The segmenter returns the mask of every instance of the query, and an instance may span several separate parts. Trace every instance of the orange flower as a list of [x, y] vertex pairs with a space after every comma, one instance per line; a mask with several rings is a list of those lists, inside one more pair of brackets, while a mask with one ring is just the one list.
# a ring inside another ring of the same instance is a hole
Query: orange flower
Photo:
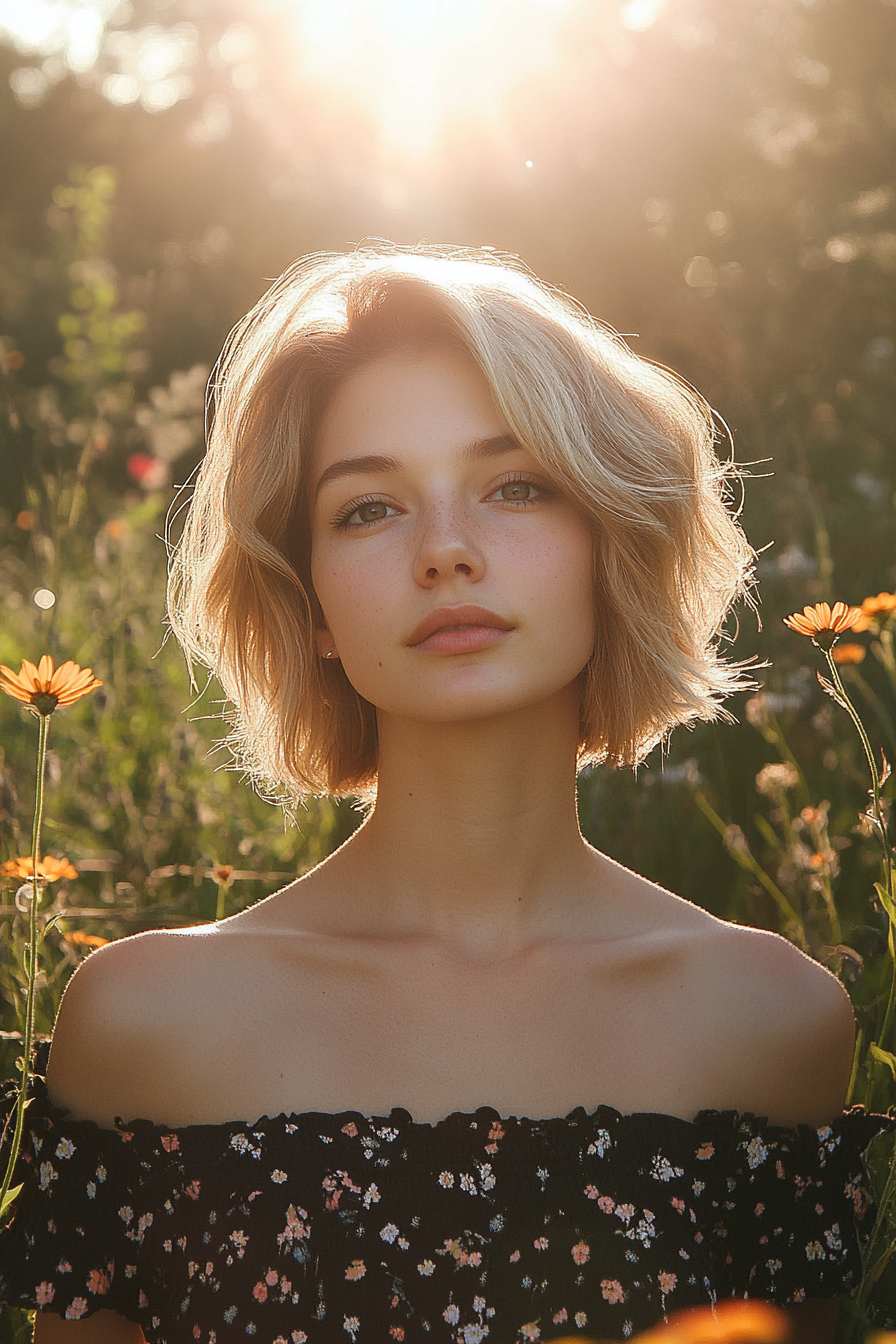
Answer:
[[[78, 877], [77, 869], [66, 858], [58, 859], [48, 855], [38, 862], [38, 877], [53, 883], [63, 878], [73, 879]], [[0, 875], [20, 879], [30, 879], [34, 872], [32, 856], [25, 856], [12, 859], [0, 865]]]
[[27, 660], [23, 660], [20, 672], [16, 674], [8, 666], [0, 664], [0, 690], [31, 707], [40, 715], [46, 717], [53, 713], [57, 707], [73, 704], [104, 683], [95, 678], [91, 668], [82, 668], [71, 660], [55, 669], [53, 658], [45, 654], [37, 667]]
[[867, 630], [872, 622], [882, 619], [886, 619], [896, 611], [896, 594], [881, 591], [877, 596], [869, 596], [862, 601], [860, 620], [852, 627], [858, 631]]
[[63, 933], [62, 936], [66, 942], [80, 946], [96, 948], [109, 944], [109, 940], [98, 935], [90, 934], [79, 930]]
[[839, 601], [831, 608], [826, 602], [804, 607], [803, 611], [784, 618], [784, 624], [796, 632], [812, 638], [816, 646], [826, 651], [830, 649], [841, 633], [854, 627], [862, 614], [861, 608]]
[[234, 870], [231, 864], [216, 864], [212, 871], [212, 875], [215, 881], [221, 884], [229, 882], [232, 876]]
[[635, 1336], [639, 1344], [783, 1344], [791, 1337], [786, 1312], [761, 1301], [722, 1301], [713, 1307], [698, 1307], [671, 1314], [666, 1324]]
[[849, 665], [860, 664], [864, 659], [866, 655], [865, 647], [856, 643], [844, 643], [833, 650], [832, 655], [835, 662], [842, 665]]

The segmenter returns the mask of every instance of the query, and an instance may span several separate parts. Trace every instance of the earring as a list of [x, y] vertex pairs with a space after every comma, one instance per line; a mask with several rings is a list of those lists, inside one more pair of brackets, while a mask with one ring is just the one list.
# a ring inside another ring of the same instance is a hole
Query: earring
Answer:
[[335, 650], [328, 650], [324, 656], [328, 659], [332, 659], [335, 655]]

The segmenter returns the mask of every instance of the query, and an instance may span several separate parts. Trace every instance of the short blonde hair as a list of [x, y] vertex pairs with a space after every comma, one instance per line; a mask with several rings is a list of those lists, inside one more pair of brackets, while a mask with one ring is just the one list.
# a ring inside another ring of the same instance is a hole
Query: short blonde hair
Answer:
[[704, 400], [674, 374], [635, 355], [620, 338], [567, 296], [537, 280], [518, 260], [487, 250], [373, 244], [347, 254], [314, 254], [292, 265], [232, 331], [213, 376], [211, 433], [181, 539], [174, 553], [169, 594], [170, 623], [189, 658], [216, 673], [234, 706], [231, 744], [238, 760], [263, 788], [291, 799], [314, 793], [371, 795], [377, 776], [376, 709], [351, 687], [340, 665], [320, 660], [314, 637], [324, 620], [311, 583], [307, 471], [316, 427], [334, 389], [352, 372], [385, 354], [440, 346], [463, 350], [484, 375], [505, 426], [594, 522], [596, 641], [581, 680], [579, 763], [637, 764], [675, 725], [722, 715], [721, 698], [747, 685], [743, 667], [721, 661], [717, 650], [722, 621], [751, 578], [754, 556], [729, 504], [730, 461], [719, 460], [713, 416]]

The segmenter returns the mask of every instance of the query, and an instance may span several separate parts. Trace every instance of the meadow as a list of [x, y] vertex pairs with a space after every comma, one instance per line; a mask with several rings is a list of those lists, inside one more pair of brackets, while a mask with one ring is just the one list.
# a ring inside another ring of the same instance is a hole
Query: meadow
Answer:
[[[743, 523], [759, 554], [758, 608], [742, 607], [724, 635], [733, 657], [756, 660], [758, 689], [731, 701], [732, 721], [678, 732], [635, 773], [595, 768], [578, 782], [581, 829], [600, 849], [724, 919], [778, 931], [840, 976], [856, 1008], [858, 1031], [850, 1100], [884, 1110], [896, 1105], [896, 959], [892, 870], [896, 740], [896, 345], [896, 73], [896, 7], [878, 0], [668, 0], [668, 4], [571, 3], [557, 46], [557, 67], [509, 88], [498, 129], [458, 119], [426, 162], [411, 163], [376, 138], [366, 109], [296, 82], [277, 7], [232, 0], [135, 0], [90, 69], [0, 40], [0, 386], [0, 661], [14, 672], [46, 655], [92, 669], [102, 686], [51, 715], [44, 771], [42, 853], [58, 862], [34, 898], [26, 874], [32, 843], [39, 723], [19, 700], [0, 694], [0, 1072], [15, 1090], [30, 995], [36, 1037], [48, 1035], [68, 976], [101, 943], [145, 929], [207, 922], [244, 907], [311, 867], [349, 835], [360, 819], [351, 800], [314, 799], [290, 816], [252, 791], [229, 762], [223, 694], [213, 680], [194, 688], [163, 620], [167, 554], [203, 446], [205, 381], [228, 327], [294, 255], [369, 235], [492, 243], [512, 250], [627, 334], [635, 350], [674, 367], [703, 391], [728, 423], [744, 474]], [[883, 1138], [870, 1153], [879, 1213], [866, 1243], [863, 1288], [844, 1310], [837, 1340], [856, 1344], [896, 1325], [896, 1148]], [[149, 74], [139, 100], [114, 102], [117, 53], [164, 40], [183, 54], [182, 93], [162, 108]], [[840, 601], [861, 610], [828, 653], [783, 620], [805, 606]], [[0, 1316], [2, 1340], [24, 1342], [30, 1326], [22, 1312]], [[655, 15], [640, 28], [620, 22], [628, 11]], [[39, 961], [29, 967], [27, 945], [40, 939]], [[719, 453], [733, 451], [720, 418]]]
[[[9, 421], [51, 447], [59, 440], [74, 447], [69, 468], [33, 475], [25, 507], [8, 519], [0, 566], [2, 690], [2, 914], [3, 1073], [15, 1083], [23, 1039], [47, 1037], [70, 972], [99, 945], [142, 929], [197, 924], [234, 912], [314, 865], [350, 834], [360, 815], [350, 800], [314, 799], [290, 816], [252, 790], [232, 767], [226, 745], [225, 701], [214, 681], [191, 687], [180, 651], [166, 636], [164, 609], [167, 549], [186, 495], [170, 483], [180, 459], [199, 445], [205, 369], [186, 370], [139, 402], [126, 376], [128, 351], [141, 330], [138, 318], [118, 310], [116, 292], [102, 279], [86, 280], [81, 268], [58, 320], [63, 340], [62, 395], [18, 385], [16, 351], [4, 352]], [[580, 779], [580, 812], [583, 831], [600, 848], [730, 920], [776, 929], [837, 973], [852, 995], [859, 1024], [850, 1100], [883, 1110], [896, 1103], [896, 910], [888, 819], [893, 791], [886, 754], [896, 745], [896, 595], [882, 591], [851, 607], [806, 607], [807, 618], [791, 619], [792, 665], [783, 684], [772, 667], [759, 670], [767, 684], [736, 704], [738, 721], [680, 733], [634, 775], [595, 768]], [[881, 1213], [866, 1246], [866, 1278], [843, 1329], [859, 1340], [867, 1324], [896, 1321], [890, 1261], [896, 1238], [896, 1170], [892, 1140], [882, 1139], [872, 1157]], [[70, 217], [68, 272], [83, 257], [97, 257], [115, 197], [112, 174], [100, 168], [59, 189], [57, 200]], [[21, 660], [45, 656], [91, 668], [102, 683], [67, 706], [40, 699], [34, 668], [14, 677]], [[124, 489], [113, 489], [97, 468], [114, 439], [129, 445]], [[41, 782], [41, 881], [29, 881], [36, 781]], [[34, 752], [53, 719], [37, 772]], [[29, 948], [39, 941], [39, 958], [30, 977]]]

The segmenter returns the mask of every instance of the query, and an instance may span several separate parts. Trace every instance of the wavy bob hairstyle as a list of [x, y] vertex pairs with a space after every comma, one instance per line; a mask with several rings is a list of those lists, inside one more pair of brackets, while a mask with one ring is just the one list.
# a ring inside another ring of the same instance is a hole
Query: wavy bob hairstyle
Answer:
[[192, 667], [200, 662], [217, 675], [234, 706], [231, 744], [238, 760], [263, 788], [294, 800], [314, 793], [373, 795], [377, 772], [377, 711], [351, 687], [340, 664], [321, 660], [314, 635], [324, 620], [310, 580], [308, 473], [316, 429], [334, 391], [353, 372], [387, 354], [442, 347], [463, 351], [487, 379], [500, 419], [553, 480], [593, 518], [596, 641], [581, 680], [579, 763], [636, 764], [674, 725], [722, 716], [721, 698], [748, 685], [742, 666], [721, 662], [717, 648], [725, 613], [750, 580], [754, 556], [729, 506], [728, 483], [736, 469], [717, 455], [715, 425], [708, 405], [676, 375], [633, 354], [620, 338], [567, 296], [538, 281], [518, 260], [491, 251], [427, 246], [406, 248], [376, 243], [347, 254], [312, 254], [290, 267], [232, 332], [213, 375], [209, 444], [170, 573], [169, 619]]

